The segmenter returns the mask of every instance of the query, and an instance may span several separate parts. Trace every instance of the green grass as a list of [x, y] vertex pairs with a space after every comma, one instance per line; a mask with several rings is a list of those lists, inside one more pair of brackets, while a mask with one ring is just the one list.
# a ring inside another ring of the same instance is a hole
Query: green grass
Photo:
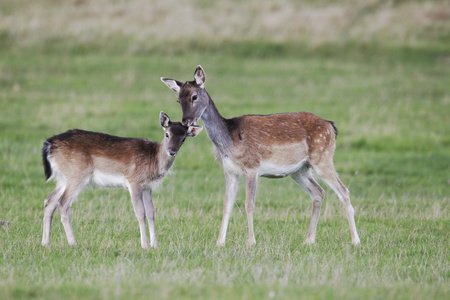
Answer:
[[[445, 299], [450, 297], [449, 231], [450, 159], [450, 87], [449, 42], [445, 25], [439, 21], [414, 34], [416, 42], [384, 40], [377, 34], [373, 40], [358, 42], [343, 34], [340, 42], [325, 39], [323, 44], [294, 39], [276, 40], [269, 34], [266, 40], [257, 33], [248, 40], [238, 34], [235, 40], [221, 43], [221, 39], [183, 40], [181, 45], [164, 38], [158, 38], [152, 46], [135, 42], [139, 34], [124, 37], [119, 35], [97, 41], [70, 36], [63, 27], [57, 37], [49, 35], [31, 42], [19, 41], [22, 35], [0, 20], [0, 69], [0, 219], [10, 223], [0, 227], [0, 299], [200, 299]], [[338, 198], [329, 188], [321, 211], [315, 246], [304, 245], [311, 212], [311, 199], [290, 179], [260, 179], [254, 218], [257, 246], [246, 248], [247, 228], [242, 182], [230, 222], [226, 247], [215, 247], [221, 220], [224, 191], [223, 171], [214, 160], [211, 143], [205, 133], [187, 141], [179, 153], [172, 172], [153, 194], [156, 211], [156, 225], [160, 248], [146, 251], [140, 248], [138, 225], [127, 192], [121, 189], [86, 189], [72, 207], [71, 215], [78, 246], [69, 248], [57, 211], [53, 222], [52, 245], [49, 249], [41, 247], [43, 200], [54, 188], [54, 182], [45, 184], [40, 151], [44, 139], [73, 127], [123, 136], [145, 137], [160, 141], [164, 135], [157, 118], [162, 109], [174, 120], [181, 120], [181, 110], [174, 94], [158, 79], [162, 76], [189, 81], [198, 63], [202, 65], [207, 75], [206, 87], [223, 116], [229, 117], [251, 113], [270, 113], [307, 110], [337, 123], [339, 131], [334, 166], [350, 190], [362, 246], [352, 247], [348, 225]], [[19, 2], [2, 4], [5, 16], [22, 10]], [[421, 5], [419, 1], [399, 1], [392, 9]]]

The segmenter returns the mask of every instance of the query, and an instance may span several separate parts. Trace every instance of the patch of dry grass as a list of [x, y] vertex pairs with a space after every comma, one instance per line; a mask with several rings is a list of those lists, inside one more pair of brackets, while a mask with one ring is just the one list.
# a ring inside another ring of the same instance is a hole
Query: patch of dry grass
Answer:
[[131, 1], [85, 0], [64, 1], [46, 0], [27, 1], [23, 0], [6, 0], [0, 7], [0, 32], [16, 45], [27, 46], [39, 46], [55, 39], [66, 39], [72, 42], [89, 43], [124, 37], [131, 41], [128, 50], [132, 52], [142, 48], [151, 49], [155, 44], [180, 42], [184, 44], [199, 41], [210, 43], [253, 41], [263, 40], [277, 42], [301, 42], [314, 47], [328, 43], [344, 43], [349, 41], [415, 45], [446, 39], [450, 36], [450, 3], [445, 1], [412, 1], [350, 0], [337, 3], [333, 1], [307, 1], [283, 0], [275, 2], [254, 0], [246, 1], [229, 1], [175, 0], [154, 1], [136, 0]]

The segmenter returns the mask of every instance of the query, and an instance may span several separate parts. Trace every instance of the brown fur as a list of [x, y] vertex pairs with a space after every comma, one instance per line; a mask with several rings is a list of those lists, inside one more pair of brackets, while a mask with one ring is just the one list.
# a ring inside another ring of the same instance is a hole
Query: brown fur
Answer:
[[[262, 161], [274, 159], [283, 162], [288, 159], [284, 164], [294, 163], [295, 156], [289, 161], [288, 155], [293, 153], [280, 154], [275, 148], [286, 146], [293, 143], [299, 143], [306, 141], [307, 149], [299, 149], [302, 154], [306, 152], [309, 160], [321, 157], [321, 152], [329, 151], [329, 155], [333, 156], [335, 143], [335, 135], [334, 130], [330, 122], [322, 119], [308, 112], [301, 112], [297, 113], [290, 113], [267, 115], [246, 115], [229, 119], [225, 119], [229, 133], [233, 141], [233, 148], [232, 155], [233, 159], [246, 168], [256, 168], [260, 165]], [[317, 151], [318, 155], [312, 155]]]

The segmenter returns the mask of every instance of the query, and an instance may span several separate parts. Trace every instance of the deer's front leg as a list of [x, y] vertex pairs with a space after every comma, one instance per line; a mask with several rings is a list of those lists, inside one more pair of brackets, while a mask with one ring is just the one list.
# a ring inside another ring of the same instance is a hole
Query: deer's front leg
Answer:
[[134, 209], [136, 217], [138, 221], [140, 230], [141, 238], [141, 244], [142, 248], [146, 249], [149, 248], [149, 242], [148, 237], [146, 232], [145, 215], [145, 209], [143, 201], [143, 192], [142, 188], [138, 187], [132, 187], [130, 190], [131, 199]]
[[227, 229], [232, 210], [235, 200], [238, 188], [239, 176], [237, 175], [225, 172], [226, 189], [223, 210], [223, 215], [222, 222], [217, 243], [218, 246], [224, 246], [226, 237]]
[[247, 215], [248, 223], [249, 237], [248, 235], [247, 245], [250, 246], [256, 244], [253, 227], [253, 214], [255, 206], [255, 198], [256, 194], [257, 186], [258, 175], [256, 170], [250, 170], [252, 171], [247, 171], [246, 176], [246, 195], [245, 206]]
[[157, 249], [158, 245], [157, 235], [156, 233], [154, 217], [154, 206], [152, 200], [152, 191], [150, 190], [144, 190], [143, 195], [144, 204], [145, 210], [145, 214], [147, 218], [149, 224], [150, 240], [150, 246]]

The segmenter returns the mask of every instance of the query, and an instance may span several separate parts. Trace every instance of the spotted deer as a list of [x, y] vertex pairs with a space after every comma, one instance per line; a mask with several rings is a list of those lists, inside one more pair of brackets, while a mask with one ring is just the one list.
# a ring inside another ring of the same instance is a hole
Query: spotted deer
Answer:
[[320, 210], [325, 194], [322, 188], [313, 177], [312, 170], [337, 194], [345, 209], [350, 228], [352, 243], [356, 245], [360, 243], [356, 228], [354, 217], [354, 210], [350, 202], [349, 191], [338, 177], [333, 164], [333, 157], [336, 145], [337, 129], [334, 123], [323, 119], [309, 112], [300, 112], [263, 115], [245, 115], [228, 119], [221, 116], [213, 101], [205, 88], [205, 73], [202, 67], [198, 65], [194, 74], [194, 81], [182, 82], [167, 78], [160, 78], [169, 88], [178, 93], [178, 101], [181, 106], [183, 114], [182, 122], [187, 125], [195, 125], [201, 117], [208, 135], [214, 146], [215, 157], [224, 170], [226, 187], [222, 220], [217, 245], [224, 246], [229, 221], [237, 191], [239, 178], [245, 175], [246, 189], [245, 208], [247, 213], [249, 236], [246, 244], [251, 245], [256, 244], [253, 227], [253, 217], [258, 177], [281, 178], [288, 176], [295, 180], [298, 184], [312, 199], [312, 215], [306, 239], [306, 243], [310, 244], [315, 242], [316, 230]]
[[[176, 156], [186, 137], [196, 137], [204, 127], [193, 125], [185, 126], [178, 122], [171, 122], [166, 113], [160, 112], [160, 123], [166, 134], [160, 143], [141, 138], [126, 138], [76, 129], [51, 137], [45, 141], [42, 150], [42, 156], [46, 180], [56, 179], [56, 189], [45, 199], [44, 206], [43, 231], [42, 245], [46, 246], [50, 245], [51, 225], [53, 213], [58, 207], [61, 217], [61, 221], [65, 230], [69, 245], [76, 245], [76, 241], [69, 216], [69, 211], [72, 203], [80, 192], [90, 183], [100, 186], [122, 186], [129, 190], [136, 217], [139, 224], [142, 248], [157, 247], [158, 243], [156, 233], [154, 219], [154, 208], [152, 200], [152, 190], [165, 176], [173, 164]], [[150, 238], [150, 245], [147, 237], [145, 219], [147, 218], [149, 224]]]

